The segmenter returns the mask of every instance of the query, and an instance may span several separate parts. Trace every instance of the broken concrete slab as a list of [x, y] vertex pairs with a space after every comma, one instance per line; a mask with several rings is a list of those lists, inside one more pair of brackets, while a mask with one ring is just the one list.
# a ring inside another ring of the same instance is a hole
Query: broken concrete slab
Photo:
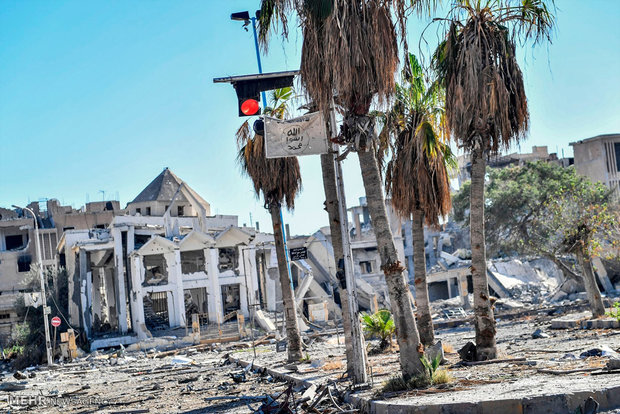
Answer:
[[540, 329], [536, 329], [532, 334], [532, 338], [535, 339], [549, 338], [550, 336], [549, 334], [545, 333]]
[[582, 322], [582, 327], [586, 329], [616, 329], [620, 328], [620, 321], [610, 318], [605, 318], [607, 319], [602, 319], [586, 320]]
[[446, 361], [444, 354], [443, 345], [441, 340], [439, 340], [433, 345], [426, 349], [425, 354], [427, 358], [429, 361], [433, 361], [438, 357], [440, 357], [440, 363], [445, 363]]
[[581, 313], [570, 314], [551, 320], [551, 329], [568, 329], [581, 328], [583, 322], [593, 317], [591, 311], [579, 312]]

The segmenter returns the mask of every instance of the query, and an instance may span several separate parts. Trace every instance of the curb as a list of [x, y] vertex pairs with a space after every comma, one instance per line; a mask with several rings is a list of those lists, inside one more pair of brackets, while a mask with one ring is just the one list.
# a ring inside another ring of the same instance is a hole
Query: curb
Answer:
[[[348, 393], [345, 396], [345, 400], [360, 409], [362, 413], [373, 414], [495, 414], [499, 413], [506, 414], [538, 414], [571, 413], [589, 397], [593, 397], [600, 405], [598, 410], [607, 410], [620, 408], [620, 385], [593, 391], [578, 391], [560, 394], [542, 395], [534, 397], [527, 397], [514, 399], [490, 400], [475, 402], [450, 403], [416, 406], [405, 403], [398, 403], [381, 400], [373, 400]], [[313, 381], [299, 378], [287, 373], [254, 363], [255, 368], [263, 369], [273, 377], [294, 383], [298, 385], [311, 386]], [[229, 356], [229, 360], [244, 367], [252, 363]]]

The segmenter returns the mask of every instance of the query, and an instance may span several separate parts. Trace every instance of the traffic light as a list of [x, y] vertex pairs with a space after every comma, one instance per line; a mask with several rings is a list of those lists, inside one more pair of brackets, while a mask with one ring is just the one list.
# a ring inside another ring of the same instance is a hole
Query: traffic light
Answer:
[[[260, 103], [260, 93], [266, 91], [292, 86], [294, 77], [298, 74], [298, 71], [288, 71], [284, 72], [278, 72], [261, 74], [234, 76], [213, 79], [213, 83], [231, 83], [235, 89], [238, 100], [238, 113], [240, 117], [252, 116], [261, 114]], [[239, 16], [241, 18], [246, 16]]]
[[261, 114], [260, 103], [260, 99], [259, 95], [255, 95], [250, 97], [244, 97], [238, 96], [238, 100], [239, 114], [240, 117], [257, 115]]

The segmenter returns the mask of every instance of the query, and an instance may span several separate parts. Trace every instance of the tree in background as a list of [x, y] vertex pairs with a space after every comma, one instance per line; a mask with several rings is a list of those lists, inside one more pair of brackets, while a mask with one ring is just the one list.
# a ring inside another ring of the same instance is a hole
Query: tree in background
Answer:
[[[297, 315], [297, 309], [287, 263], [282, 227], [281, 208], [283, 203], [291, 211], [294, 207], [294, 200], [302, 186], [301, 175], [298, 160], [294, 157], [267, 159], [265, 153], [265, 141], [263, 135], [253, 134], [247, 120], [242, 125], [236, 133], [239, 151], [237, 160], [243, 172], [252, 180], [255, 192], [258, 198], [262, 195], [265, 207], [270, 213], [273, 227], [281, 288], [285, 314], [285, 322], [288, 345], [288, 362], [296, 362], [302, 358], [301, 339]], [[265, 109], [264, 114], [283, 119], [288, 111], [287, 102], [292, 94], [292, 88], [283, 88], [272, 92], [272, 106]]]
[[445, 37], [436, 50], [433, 60], [436, 71], [446, 90], [445, 116], [447, 130], [471, 155], [471, 190], [470, 203], [472, 261], [471, 272], [473, 281], [477, 360], [496, 359], [495, 321], [489, 295], [487, 276], [484, 217], [484, 188], [486, 161], [489, 152], [496, 153], [502, 148], [507, 148], [524, 137], [528, 129], [529, 115], [522, 74], [516, 55], [516, 39], [524, 41], [532, 39], [535, 43], [550, 39], [554, 18], [543, 0], [518, 1], [514, 0], [460, 0], [454, 2], [446, 21], [448, 28]]
[[435, 227], [439, 226], [439, 216], [447, 215], [451, 208], [448, 163], [455, 167], [455, 160], [448, 146], [445, 142], [441, 127], [443, 122], [442, 91], [437, 84], [430, 85], [425, 82], [423, 70], [415, 56], [410, 53], [409, 62], [403, 74], [404, 83], [397, 86], [394, 102], [391, 108], [384, 116], [384, 124], [379, 138], [385, 151], [380, 151], [379, 155], [380, 161], [391, 150], [393, 156], [386, 165], [385, 172], [386, 191], [395, 210], [404, 218], [412, 217], [415, 300], [417, 313], [417, 324], [422, 343], [427, 346], [434, 344], [434, 335], [427, 284], [424, 236], [424, 224]]
[[[610, 191], [599, 183], [592, 184], [587, 177], [578, 175], [573, 167], [564, 168], [556, 164], [543, 162], [535, 162], [519, 167], [488, 170], [489, 179], [486, 191], [486, 225], [494, 230], [485, 236], [491, 252], [498, 255], [508, 255], [517, 254], [542, 256], [554, 261], [567, 277], [579, 277], [562, 258], [567, 254], [574, 254], [582, 269], [582, 276], [594, 317], [604, 314], [604, 307], [592, 267], [592, 258], [600, 254], [604, 247], [618, 247], [617, 218], [608, 203]], [[467, 220], [469, 195], [467, 182], [454, 198], [455, 220]]]

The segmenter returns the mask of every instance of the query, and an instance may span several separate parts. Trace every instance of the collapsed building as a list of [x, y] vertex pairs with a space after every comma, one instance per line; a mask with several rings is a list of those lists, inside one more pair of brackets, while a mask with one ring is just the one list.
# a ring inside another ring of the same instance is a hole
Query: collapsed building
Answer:
[[[66, 264], [69, 290], [69, 320], [74, 326], [79, 327], [90, 340], [92, 348], [137, 342], [171, 328], [182, 328], [191, 323], [191, 314], [204, 315], [206, 322], [221, 323], [227, 314], [239, 312], [248, 318], [253, 308], [260, 306], [261, 296], [268, 289], [259, 287], [257, 259], [256, 231], [252, 228], [238, 227], [237, 216], [217, 215], [211, 216], [210, 204], [167, 168], [125, 207], [125, 215], [116, 215], [106, 229], [66, 230], [59, 242], [58, 249]], [[265, 274], [276, 263], [261, 261]]]

